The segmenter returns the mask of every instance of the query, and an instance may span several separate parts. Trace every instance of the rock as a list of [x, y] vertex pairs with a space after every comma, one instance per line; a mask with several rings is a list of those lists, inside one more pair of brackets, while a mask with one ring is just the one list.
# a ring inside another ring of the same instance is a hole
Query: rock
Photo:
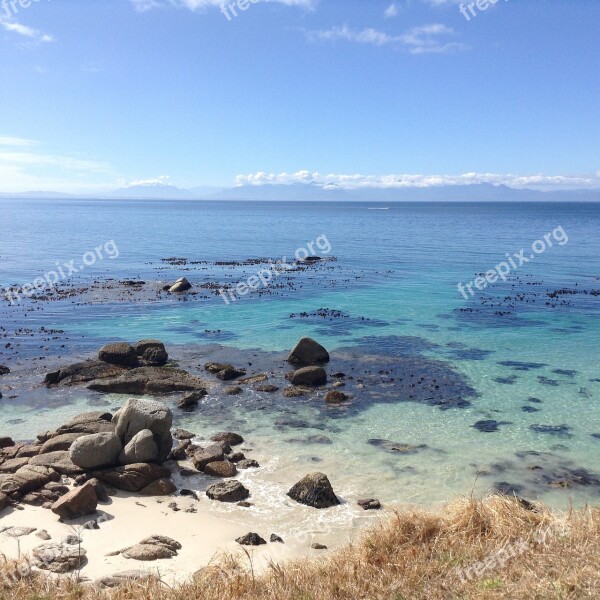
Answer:
[[166, 478], [161, 478], [151, 483], [147, 486], [142, 489], [139, 493], [145, 496], [166, 496], [174, 494], [177, 490], [176, 486], [170, 479]]
[[[117, 434], [125, 445], [129, 444], [138, 433], [147, 430], [151, 432], [158, 451], [158, 462], [164, 462], [170, 454], [173, 444], [171, 432], [172, 420], [172, 412], [165, 404], [150, 400], [129, 399], [113, 418]], [[148, 445], [144, 444], [144, 449], [149, 451]]]
[[266, 545], [266, 541], [256, 533], [248, 533], [246, 535], [236, 539], [236, 542], [240, 544], [240, 545], [253, 546]]
[[204, 469], [204, 473], [208, 475], [225, 478], [232, 477], [237, 474], [237, 470], [235, 465], [227, 460], [222, 461], [212, 462], [206, 465]]
[[246, 374], [246, 371], [240, 370], [230, 366], [216, 373], [217, 378], [223, 381], [231, 381], [240, 377]]
[[252, 503], [245, 501], [241, 501], [236, 503], [237, 506], [245, 508], [249, 508], [253, 506], [253, 503]]
[[330, 390], [325, 397], [325, 401], [328, 403], [340, 403], [348, 400], [349, 399], [348, 395], [340, 391], [334, 390]]
[[138, 356], [135, 348], [129, 344], [124, 342], [119, 342], [115, 343], [111, 343], [104, 346], [99, 350], [98, 355], [99, 360], [103, 362], [125, 367], [134, 367], [138, 365]]
[[64, 519], [75, 519], [85, 515], [95, 513], [98, 501], [94, 486], [88, 482], [82, 486], [74, 489], [63, 496], [53, 504], [51, 510], [60, 517]]
[[319, 509], [335, 506], [340, 504], [339, 500], [336, 496], [329, 480], [325, 474], [317, 472], [308, 475], [292, 487], [287, 494], [291, 498], [299, 503]]
[[98, 585], [102, 588], [115, 588], [136, 581], [146, 580], [150, 575], [148, 572], [132, 570], [121, 572], [108, 576], [102, 578], [97, 581]]
[[211, 441], [216, 442], [223, 442], [227, 443], [231, 447], [239, 445], [244, 442], [244, 438], [240, 435], [236, 433], [232, 432], [221, 432], [216, 434], [211, 437]]
[[107, 393], [115, 393], [141, 395], [164, 394], [175, 392], [182, 392], [203, 390], [207, 387], [205, 382], [183, 370], [166, 367], [139, 367], [116, 377], [95, 380], [89, 383], [87, 387], [92, 390]]
[[48, 388], [57, 385], [71, 386], [88, 382], [93, 380], [111, 377], [115, 377], [127, 372], [128, 368], [107, 363], [97, 360], [88, 360], [65, 367], [63, 367], [56, 371], [48, 373], [45, 378], [44, 383]]
[[262, 373], [239, 379], [239, 383], [250, 385], [263, 382], [268, 380], [268, 374]]
[[9, 437], [0, 437], [0, 449], [15, 446], [15, 442]]
[[279, 536], [273, 533], [270, 537], [270, 542], [273, 543], [284, 543], [284, 540]]
[[133, 436], [133, 437], [121, 452], [118, 458], [118, 464], [123, 465], [150, 462], [157, 462], [159, 458], [159, 453], [157, 445], [154, 438], [154, 434], [148, 429], [143, 429]]
[[295, 386], [307, 385], [308, 386], [317, 386], [324, 385], [327, 381], [327, 376], [326, 371], [321, 367], [313, 366], [309, 366], [298, 369], [290, 375], [290, 382]]
[[8, 367], [1, 365], [0, 366], [0, 376], [2, 376], [10, 373], [10, 369]]
[[14, 473], [21, 468], [29, 464], [30, 457], [24, 457], [20, 458], [16, 458], [5, 460], [0, 466], [0, 474], [7, 473]]
[[96, 478], [91, 478], [88, 482], [94, 487], [98, 501], [101, 502], [108, 502], [110, 498], [108, 491], [104, 485]]
[[81, 414], [66, 423], [60, 427], [54, 432], [48, 432], [37, 436], [42, 443], [61, 435], [68, 434], [89, 434], [107, 432], [114, 432], [115, 428], [111, 421], [112, 414], [105, 412], [90, 412]]
[[184, 292], [192, 288], [191, 284], [184, 276], [175, 282], [169, 289], [168, 291], [172, 293], [179, 293]]
[[330, 358], [329, 354], [325, 348], [314, 340], [308, 337], [304, 337], [298, 342], [289, 355], [287, 361], [295, 365], [312, 365], [325, 363], [329, 362]]
[[291, 398], [295, 398], [304, 396], [307, 393], [304, 389], [293, 386], [288, 386], [290, 387], [285, 388], [283, 392], [284, 397]]
[[381, 509], [381, 504], [379, 500], [375, 499], [361, 499], [356, 503], [360, 506], [365, 510], [377, 510]]
[[20, 447], [17, 453], [16, 458], [30, 458], [39, 454], [41, 449], [41, 445], [37, 444], [27, 444]]
[[10, 526], [12, 527], [2, 528], [0, 530], [3, 534], [10, 536], [8, 537], [17, 538], [26, 536], [36, 531], [36, 528], [28, 527], [18, 527]]
[[90, 470], [111, 467], [116, 465], [123, 447], [119, 436], [115, 433], [98, 433], [81, 436], [70, 447], [69, 454], [71, 461], [77, 466], [86, 470]]
[[34, 548], [32, 552], [35, 566], [41, 569], [56, 573], [65, 573], [80, 568], [85, 565], [87, 561], [85, 549], [78, 546], [73, 546], [65, 544], [59, 544], [52, 543], [48, 544], [44, 544]]
[[221, 371], [235, 368], [229, 364], [210, 362], [203, 365], [206, 371], [212, 374], [216, 374]]
[[326, 550], [327, 548], [327, 546], [319, 543], [313, 543], [311, 546], [312, 549], [319, 550]]
[[170, 473], [169, 469], [156, 464], [141, 463], [117, 467], [113, 469], [92, 472], [93, 476], [102, 482], [111, 486], [117, 489], [129, 492], [138, 492], [156, 480], [170, 477]]
[[21, 498], [21, 503], [36, 506], [42, 506], [49, 502], [51, 505], [71, 490], [68, 487], [57, 482], [49, 482], [40, 489], [29, 493], [25, 495]]
[[243, 389], [241, 387], [237, 386], [232, 386], [228, 387], [223, 390], [224, 394], [229, 395], [239, 395], [243, 393]]
[[1, 492], [0, 493], [0, 511], [1, 511], [8, 506], [12, 504], [11, 500], [5, 493]]
[[57, 451], [68, 451], [74, 441], [86, 434], [78, 433], [66, 433], [57, 435], [44, 442], [39, 452], [41, 454]]
[[185, 395], [182, 399], [178, 401], [178, 407], [183, 410], [191, 410], [197, 406], [202, 398], [208, 395], [207, 389], [202, 389], [197, 391], [191, 392]]
[[52, 539], [49, 533], [45, 530], [39, 530], [35, 535], [39, 538], [45, 541]]
[[237, 463], [237, 467], [240, 469], [259, 468], [260, 466], [258, 462], [256, 460], [252, 459], [243, 459]]
[[245, 459], [247, 457], [241, 452], [238, 452], [231, 454], [228, 458], [231, 462], [236, 463]]
[[82, 541], [81, 537], [80, 537], [76, 535], [72, 534], [64, 537], [61, 541], [62, 544], [73, 545], [77, 545], [81, 543]]
[[82, 474], [83, 472], [81, 468], [72, 462], [69, 451], [54, 451], [36, 456], [29, 459], [29, 466], [39, 466], [52, 468], [60, 474], [72, 476]]
[[215, 484], [209, 487], [206, 491], [207, 496], [211, 499], [223, 502], [237, 502], [245, 500], [249, 497], [250, 494], [248, 489], [243, 486], [239, 481], [233, 480]]
[[217, 444], [212, 444], [206, 448], [198, 450], [192, 457], [192, 461], [196, 469], [203, 471], [208, 464], [213, 462], [224, 461], [224, 453], [222, 445]]
[[257, 386], [256, 389], [257, 391], [267, 393], [273, 393], [279, 391], [280, 388], [278, 386], [270, 384], [266, 384], [266, 385]]
[[28, 465], [18, 470], [16, 473], [9, 475], [0, 475], [0, 492], [8, 495], [13, 494], [24, 495], [28, 493], [39, 489], [51, 482], [55, 482], [60, 480], [59, 473], [46, 467]]
[[186, 460], [187, 456], [186, 450], [192, 443], [188, 440], [183, 440], [171, 451], [171, 456], [173, 460], [180, 461]]
[[190, 440], [196, 437], [196, 434], [193, 433], [183, 429], [178, 428], [173, 430], [172, 433], [173, 438], [174, 438], [178, 440]]
[[381, 448], [389, 452], [402, 454], [403, 455], [415, 454], [422, 450], [429, 448], [426, 444], [421, 444], [417, 445], [406, 443], [400, 443], [376, 438], [374, 439], [369, 439], [368, 444]]
[[181, 544], [171, 538], [164, 536], [155, 535], [144, 539], [140, 543], [125, 550], [121, 553], [125, 558], [142, 561], [154, 561], [152, 560], [171, 558], [177, 555], [177, 551], [182, 548]]
[[163, 343], [158, 340], [142, 340], [133, 345], [134, 347], [140, 363], [147, 366], [164, 366], [168, 361], [168, 354]]

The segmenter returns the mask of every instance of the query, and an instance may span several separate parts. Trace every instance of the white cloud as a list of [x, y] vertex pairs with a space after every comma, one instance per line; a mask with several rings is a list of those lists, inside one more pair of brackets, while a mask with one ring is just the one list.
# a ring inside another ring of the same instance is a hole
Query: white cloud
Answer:
[[15, 137], [7, 136], [0, 136], [0, 147], [4, 146], [13, 147], [28, 147], [37, 145], [39, 142], [32, 140], [24, 138]]
[[[210, 8], [218, 8], [228, 3], [223, 0], [130, 0], [134, 7], [139, 12], [145, 12], [149, 10], [171, 6], [188, 9], [194, 11]], [[314, 9], [319, 0], [257, 0], [261, 3], [273, 3], [310, 9]]]
[[15, 21], [0, 16], [0, 26], [9, 32], [11, 32], [38, 42], [50, 42], [54, 41], [54, 37], [50, 35], [44, 34], [33, 28], [19, 23]]
[[123, 187], [134, 187], [138, 186], [155, 187], [162, 187], [170, 185], [170, 176], [166, 175], [162, 175], [155, 178], [132, 180], [134, 181], [119, 180], [119, 184]]
[[384, 12], [384, 16], [387, 18], [393, 18], [397, 16], [398, 16], [399, 12], [398, 6], [394, 1]]
[[369, 188], [396, 189], [416, 187], [422, 188], [446, 186], [467, 185], [486, 183], [494, 185], [504, 185], [516, 188], [529, 188], [542, 190], [588, 188], [600, 189], [600, 170], [592, 175], [525, 175], [482, 173], [473, 172], [456, 175], [393, 174], [380, 176], [357, 174], [326, 174], [303, 170], [293, 173], [282, 172], [278, 174], [262, 172], [236, 176], [236, 185], [245, 185], [290, 184], [301, 183], [322, 186], [326, 188], [358, 189]]
[[442, 24], [430, 24], [413, 28], [400, 35], [393, 35], [370, 28], [359, 30], [350, 29], [347, 25], [333, 27], [327, 30], [313, 31], [307, 32], [308, 39], [312, 41], [333, 41], [340, 40], [350, 42], [382, 46], [389, 45], [404, 49], [412, 54], [443, 53], [466, 50], [467, 46], [459, 42], [447, 41], [448, 37], [455, 35], [454, 30]]

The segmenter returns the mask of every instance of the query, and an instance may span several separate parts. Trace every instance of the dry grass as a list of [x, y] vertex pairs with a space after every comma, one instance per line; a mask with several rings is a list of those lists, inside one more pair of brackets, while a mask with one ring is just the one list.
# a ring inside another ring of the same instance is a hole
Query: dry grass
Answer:
[[[172, 589], [156, 580], [130, 584], [107, 593], [68, 578], [59, 583], [38, 575], [32, 575], [10, 584], [0, 582], [1, 598], [13, 600], [41, 600], [58, 597], [66, 600], [112, 598], [116, 600], [264, 600], [275, 599], [304, 600], [499, 599], [549, 599], [600, 598], [600, 508], [589, 508], [558, 515], [538, 505], [532, 510], [512, 498], [492, 496], [482, 500], [464, 499], [454, 502], [439, 513], [412, 510], [398, 511], [393, 518], [367, 533], [359, 543], [333, 553], [329, 559], [306, 560], [271, 566], [267, 573], [255, 577], [247, 566], [227, 556], [219, 564], [202, 569], [190, 584]], [[4, 564], [4, 573], [14, 572], [15, 564]]]

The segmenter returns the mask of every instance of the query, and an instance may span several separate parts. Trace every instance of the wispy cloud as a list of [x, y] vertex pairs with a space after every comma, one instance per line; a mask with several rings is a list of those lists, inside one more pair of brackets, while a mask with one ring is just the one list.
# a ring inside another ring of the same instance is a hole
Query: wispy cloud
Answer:
[[16, 148], [29, 147], [34, 146], [40, 144], [37, 141], [29, 139], [16, 137], [6, 136], [0, 136], [0, 147], [9, 147]]
[[[153, 9], [169, 7], [185, 8], [194, 11], [210, 8], [219, 8], [227, 3], [223, 0], [130, 0], [134, 7], [139, 12], [145, 12]], [[260, 3], [274, 3], [283, 5], [308, 9], [313, 9], [317, 6], [318, 0], [259, 0]]]
[[436, 23], [413, 28], [400, 35], [393, 35], [371, 28], [359, 30], [353, 29], [346, 25], [334, 27], [327, 30], [310, 31], [306, 33], [310, 41], [342, 41], [379, 46], [393, 46], [407, 51], [412, 54], [446, 53], [466, 50], [467, 46], [463, 43], [447, 40], [455, 34], [454, 30], [445, 25]]
[[154, 187], [164, 187], [170, 185], [170, 175], [162, 175], [154, 178], [144, 179], [140, 179], [129, 181], [124, 179], [120, 179], [118, 183], [122, 187], [135, 187], [139, 186]]
[[390, 174], [381, 176], [358, 174], [326, 174], [303, 170], [292, 173], [283, 172], [278, 174], [262, 172], [236, 176], [236, 185], [247, 185], [290, 184], [299, 183], [319, 185], [325, 188], [358, 189], [369, 188], [396, 189], [416, 187], [422, 188], [446, 186], [467, 185], [486, 183], [494, 185], [504, 185], [516, 188], [530, 188], [543, 190], [587, 188], [600, 189], [600, 171], [590, 175], [546, 175], [542, 174], [526, 175], [483, 173], [474, 172], [457, 175]]
[[384, 16], [387, 18], [393, 18], [399, 15], [399, 10], [398, 5], [394, 2], [392, 2], [389, 6], [384, 12]]
[[0, 16], [0, 26], [7, 31], [27, 38], [33, 41], [45, 43], [55, 41], [53, 36], [45, 34], [34, 28], [22, 24], [10, 19]]

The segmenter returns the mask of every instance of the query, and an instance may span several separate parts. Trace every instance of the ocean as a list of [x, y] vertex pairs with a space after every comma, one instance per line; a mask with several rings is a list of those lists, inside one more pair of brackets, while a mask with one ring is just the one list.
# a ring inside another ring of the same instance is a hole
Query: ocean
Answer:
[[[176, 424], [205, 436], [220, 430], [240, 431], [251, 444], [263, 468], [242, 474], [268, 513], [273, 507], [288, 529], [302, 528], [296, 510], [283, 501], [285, 491], [307, 471], [326, 472], [348, 508], [338, 513], [342, 529], [362, 518], [355, 506], [356, 497], [378, 497], [384, 504], [403, 503], [432, 506], [464, 494], [503, 490], [559, 508], [598, 501], [600, 494], [600, 353], [597, 346], [600, 332], [600, 205], [584, 203], [497, 204], [451, 203], [332, 203], [44, 200], [0, 200], [0, 288], [16, 288], [54, 271], [72, 295], [10, 303], [6, 295], [0, 301], [0, 362], [15, 371], [0, 383], [0, 434], [28, 440], [83, 410], [119, 406], [124, 396], [101, 396], [83, 389], [47, 390], [40, 385], [48, 363], [75, 361], [109, 341], [159, 338], [174, 358], [183, 357], [203, 376], [204, 358], [217, 354], [250, 371], [283, 372], [285, 355], [302, 336], [312, 336], [332, 353], [329, 374], [343, 370], [350, 400], [342, 405], [327, 405], [321, 392], [298, 398], [260, 393], [248, 387], [238, 396], [211, 395], [196, 413], [175, 412]], [[111, 295], [112, 284], [135, 279], [162, 285], [186, 276], [196, 293], [182, 297], [152, 292], [129, 297]], [[292, 265], [297, 251], [322, 258], [276, 275], [282, 260]], [[250, 282], [257, 288], [244, 294], [218, 292]], [[68, 263], [79, 271], [67, 277]]]

